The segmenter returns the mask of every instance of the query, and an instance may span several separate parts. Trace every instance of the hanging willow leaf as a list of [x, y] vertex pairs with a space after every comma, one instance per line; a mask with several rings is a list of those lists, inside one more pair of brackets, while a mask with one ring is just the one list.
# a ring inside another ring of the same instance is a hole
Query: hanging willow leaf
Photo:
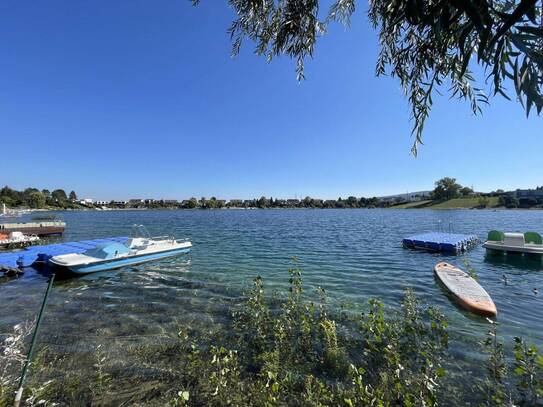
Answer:
[[[532, 0], [434, 0], [430, 2], [423, 0], [369, 0], [368, 16], [373, 27], [378, 31], [380, 51], [376, 63], [376, 75], [389, 75], [397, 77], [410, 105], [413, 122], [414, 154], [422, 140], [424, 125], [430, 113], [433, 101], [433, 92], [438, 92], [443, 83], [448, 83], [450, 95], [466, 100], [474, 114], [481, 113], [481, 105], [488, 104], [488, 97], [469, 67], [478, 63], [489, 76], [480, 81], [491, 87], [489, 94], [510, 98], [505, 90], [507, 84], [512, 85], [528, 116], [533, 106], [540, 115], [543, 104], [543, 20], [542, 1]], [[356, 10], [357, 0], [332, 0], [327, 13], [320, 13], [320, 0], [226, 0], [237, 16], [229, 31], [233, 46], [233, 55], [237, 54], [245, 37], [255, 43], [255, 52], [271, 61], [275, 56], [286, 55], [295, 61], [296, 76], [301, 81], [305, 76], [305, 59], [313, 57], [318, 38], [326, 33], [328, 25], [338, 22], [348, 26]], [[201, 0], [190, 0], [196, 6]]]

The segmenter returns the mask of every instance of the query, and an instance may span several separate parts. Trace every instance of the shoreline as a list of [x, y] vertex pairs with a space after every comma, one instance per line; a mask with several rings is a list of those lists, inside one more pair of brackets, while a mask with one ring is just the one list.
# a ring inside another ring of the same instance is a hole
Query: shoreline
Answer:
[[[306, 207], [267, 207], [263, 208], [257, 207], [246, 207], [242, 208], [238, 207], [208, 208], [182, 208], [178, 207], [168, 208], [109, 208], [105, 209], [93, 208], [65, 208], [42, 208], [38, 209], [22, 208], [11, 208], [14, 210], [24, 210], [31, 214], [43, 212], [85, 212], [89, 211], [98, 212], [129, 211], [201, 211], [218, 211], [229, 210], [233, 211], [258, 210], [358, 210], [362, 209], [369, 210], [381, 209], [392, 210], [413, 210], [417, 211], [426, 210], [443, 211], [460, 210], [465, 211], [469, 210], [486, 211], [538, 211], [543, 210], [543, 208], [510, 208], [502, 207], [480, 208], [468, 208], [464, 207], [450, 208], [442, 208], [438, 207], [434, 208], [430, 206], [419, 208], [415, 207], [399, 208], [392, 206], [388, 207], [350, 207], [338, 208]], [[12, 219], [18, 217], [5, 216], [6, 219]]]

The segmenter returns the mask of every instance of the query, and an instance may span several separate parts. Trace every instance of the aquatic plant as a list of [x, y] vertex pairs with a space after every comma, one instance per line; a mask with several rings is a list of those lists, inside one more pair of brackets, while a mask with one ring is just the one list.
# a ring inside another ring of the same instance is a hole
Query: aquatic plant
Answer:
[[[101, 344], [97, 346], [95, 353], [96, 362], [94, 365], [96, 373], [94, 384], [91, 389], [95, 400], [100, 400], [105, 394], [109, 388], [109, 384], [111, 380], [111, 376], [105, 371], [107, 356], [106, 352], [104, 350]], [[101, 402], [96, 404], [102, 404]]]
[[[498, 324], [491, 320], [487, 339], [478, 348], [475, 342], [465, 342], [473, 354], [482, 351], [488, 353], [486, 365], [470, 377], [461, 377], [451, 368], [455, 357], [448, 353], [449, 338], [447, 321], [438, 309], [422, 304], [410, 289], [406, 290], [398, 308], [385, 305], [381, 300], [373, 299], [359, 309], [343, 307], [340, 312], [329, 308], [324, 290], [306, 291], [299, 267], [295, 264], [289, 271], [289, 287], [286, 291], [270, 292], [261, 277], [256, 277], [242, 300], [233, 305], [224, 326], [195, 327], [180, 321], [174, 336], [168, 336], [163, 343], [154, 338], [152, 343], [123, 347], [120, 357], [114, 357], [105, 343], [78, 357], [77, 363], [69, 363], [46, 347], [35, 358], [24, 397], [27, 405], [36, 405], [47, 400], [63, 405], [116, 405], [124, 403], [181, 406], [434, 406], [441, 404], [498, 406], [509, 405], [533, 405], [541, 401], [543, 390], [543, 358], [536, 348], [517, 337], [513, 348], [514, 354], [507, 360], [505, 346], [498, 336]], [[1, 407], [11, 405], [23, 353], [25, 329], [8, 341], [15, 356], [10, 359], [14, 369], [2, 370]], [[92, 366], [92, 371], [78, 370], [80, 366]], [[130, 381], [129, 388], [121, 385]], [[62, 380], [49, 381], [59, 376]]]
[[24, 340], [29, 335], [33, 328], [35, 322], [29, 322], [16, 325], [13, 328], [13, 332], [6, 337], [0, 344], [0, 407], [12, 403], [16, 388], [18, 378], [17, 374], [21, 369], [25, 361], [24, 346]]
[[497, 329], [498, 323], [490, 319], [487, 319], [492, 328], [487, 332], [487, 337], [483, 344], [484, 349], [488, 354], [488, 360], [486, 364], [486, 377], [482, 378], [476, 386], [483, 398], [482, 406], [498, 406], [513, 405], [511, 392], [509, 390], [507, 362], [504, 355], [504, 345], [498, 338]]
[[186, 356], [182, 365], [183, 378], [178, 395], [171, 404], [180, 405], [217, 405], [436, 405], [438, 398], [439, 380], [445, 374], [440, 362], [447, 344], [446, 322], [438, 310], [430, 307], [422, 307], [411, 291], [407, 291], [402, 302], [402, 313], [392, 313], [378, 300], [370, 300], [370, 312], [350, 319], [351, 334], [347, 336], [345, 323], [332, 317], [327, 309], [323, 291], [319, 290], [320, 300], [316, 302], [304, 298], [301, 270], [295, 267], [289, 270], [290, 289], [287, 296], [277, 303], [267, 298], [262, 278], [256, 277], [246, 300], [233, 312], [232, 348], [218, 347], [212, 342], [190, 339], [186, 331], [180, 332], [180, 339], [184, 345], [182, 351]]
[[[289, 271], [290, 288], [286, 296], [267, 296], [262, 277], [256, 277], [245, 301], [234, 310], [232, 322], [233, 329], [223, 342], [214, 338], [191, 338], [184, 330], [181, 335], [189, 363], [184, 364], [178, 395], [172, 405], [264, 405], [323, 406], [334, 405], [357, 406], [433, 406], [446, 402], [458, 403], [475, 402], [488, 406], [531, 405], [540, 400], [543, 380], [542, 359], [535, 347], [526, 345], [519, 339], [515, 348], [515, 375], [510, 375], [503, 343], [498, 339], [496, 322], [489, 320], [491, 328], [481, 350], [488, 352], [486, 372], [469, 380], [478, 383], [472, 391], [446, 371], [453, 357], [447, 351], [449, 339], [446, 319], [437, 308], [422, 305], [412, 291], [407, 289], [401, 302], [401, 311], [386, 307], [380, 300], [370, 299], [366, 313], [344, 313], [338, 316], [327, 310], [323, 289], [318, 290], [317, 301], [304, 293], [301, 270], [296, 266]], [[231, 344], [217, 347], [217, 342]]]
[[537, 348], [533, 345], [528, 345], [521, 337], [515, 337], [514, 356], [515, 354], [514, 373], [518, 379], [517, 386], [520, 396], [520, 402], [524, 405], [536, 405], [540, 402], [543, 402], [543, 355], [540, 355]]
[[472, 278], [475, 280], [478, 280], [478, 276], [475, 268], [471, 265], [470, 261], [467, 258], [463, 260], [463, 263], [466, 269], [467, 274]]

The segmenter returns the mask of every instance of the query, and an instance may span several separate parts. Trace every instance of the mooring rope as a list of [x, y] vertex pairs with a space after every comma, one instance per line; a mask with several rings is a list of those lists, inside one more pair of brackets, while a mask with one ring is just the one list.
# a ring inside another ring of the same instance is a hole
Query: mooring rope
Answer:
[[48, 297], [52, 287], [55, 276], [53, 272], [49, 281], [42, 303], [38, 316], [31, 343], [30, 348], [25, 361], [21, 375], [18, 388], [14, 402], [14, 407], [19, 407], [23, 393], [24, 385], [28, 368], [31, 362], [37, 338], [43, 315], [46, 305]]

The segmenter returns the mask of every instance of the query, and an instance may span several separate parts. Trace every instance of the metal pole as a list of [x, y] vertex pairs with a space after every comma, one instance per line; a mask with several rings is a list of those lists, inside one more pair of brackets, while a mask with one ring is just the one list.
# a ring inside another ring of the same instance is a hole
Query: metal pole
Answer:
[[28, 368], [31, 362], [34, 350], [35, 345], [37, 338], [44, 311], [50, 291], [52, 287], [55, 276], [53, 272], [49, 281], [42, 303], [38, 316], [35, 327], [29, 351], [27, 355], [20, 379], [19, 383], [19, 387], [16, 394], [14, 402], [14, 407], [19, 407], [21, 400], [23, 392], [24, 384], [26, 377]]

